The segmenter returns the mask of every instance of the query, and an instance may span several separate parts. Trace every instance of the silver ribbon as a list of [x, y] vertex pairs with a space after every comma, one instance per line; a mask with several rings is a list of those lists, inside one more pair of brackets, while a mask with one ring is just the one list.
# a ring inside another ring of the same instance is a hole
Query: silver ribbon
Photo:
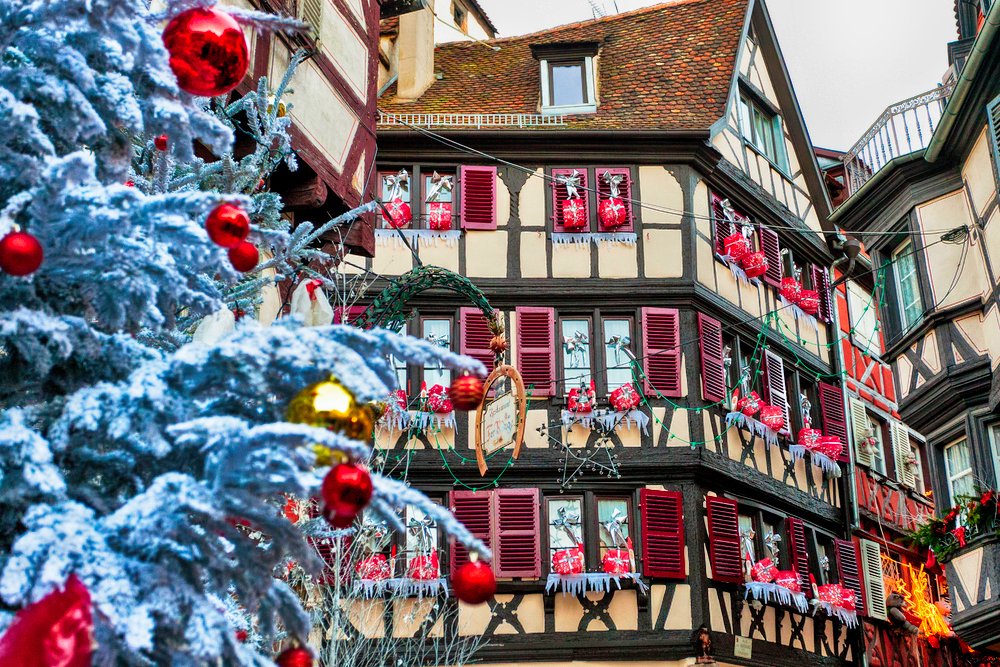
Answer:
[[571, 336], [563, 336], [563, 344], [565, 353], [570, 357], [571, 363], [570, 368], [578, 368], [582, 367], [583, 357], [585, 355], [589, 342], [587, 334], [582, 331], [577, 331]]
[[389, 187], [389, 201], [398, 198], [402, 198], [402, 192], [405, 187], [408, 191], [409, 179], [408, 173], [405, 169], [401, 169], [397, 174], [385, 177], [384, 180]]
[[423, 554], [432, 551], [431, 529], [434, 525], [433, 518], [426, 516], [421, 520], [411, 517], [407, 525], [409, 532], [417, 537], [418, 549], [419, 553]]
[[431, 180], [431, 189], [427, 196], [427, 202], [436, 202], [441, 195], [451, 193], [453, 188], [452, 176], [441, 176], [434, 170]]
[[756, 560], [754, 542], [755, 532], [752, 528], [742, 532], [740, 534], [743, 545], [744, 552], [751, 562], [755, 562]]
[[557, 182], [559, 182], [565, 185], [567, 193], [567, 199], [577, 199], [581, 197], [577, 189], [581, 184], [581, 175], [579, 171], [574, 169], [573, 174], [566, 176], [560, 176], [556, 177]]
[[776, 534], [771, 531], [768, 531], [764, 538], [764, 544], [772, 556], [774, 556], [778, 554], [780, 547], [781, 538], [780, 534]]
[[379, 553], [387, 546], [390, 540], [391, 536], [387, 523], [384, 521], [375, 521], [365, 518], [359, 530], [358, 540], [360, 541], [364, 548], [373, 553]]
[[557, 517], [552, 522], [553, 527], [561, 529], [564, 531], [574, 546], [580, 542], [576, 529], [580, 524], [580, 513], [570, 513], [566, 507], [560, 507], [557, 512]]
[[624, 175], [620, 174], [611, 175], [610, 171], [607, 171], [601, 176], [609, 186], [610, 197], [619, 197], [619, 187], [624, 179]]
[[811, 409], [812, 405], [807, 396], [803, 391], [800, 395], [800, 405], [804, 428], [811, 428]]
[[621, 512], [621, 510], [616, 508], [612, 513], [611, 518], [600, 525], [608, 532], [611, 539], [613, 547], [617, 549], [625, 543], [626, 538], [624, 532], [623, 527], [627, 521], [627, 515]]
[[620, 364], [621, 360], [620, 356], [627, 348], [630, 345], [631, 341], [629, 336], [613, 335], [606, 341], [606, 345], [614, 351], [615, 364]]

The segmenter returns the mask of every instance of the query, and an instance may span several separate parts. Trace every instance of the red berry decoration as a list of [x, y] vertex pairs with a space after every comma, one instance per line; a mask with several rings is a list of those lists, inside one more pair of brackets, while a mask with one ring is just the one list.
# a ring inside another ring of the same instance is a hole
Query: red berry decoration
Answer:
[[452, 584], [455, 595], [459, 600], [471, 604], [480, 604], [491, 598], [496, 593], [496, 582], [491, 566], [481, 561], [464, 563], [452, 576]]
[[17, 612], [7, 629], [0, 639], [0, 664], [12, 667], [37, 667], [58, 665], [62, 667], [87, 667], [91, 666], [94, 641], [91, 597], [87, 588], [75, 575], [70, 575], [62, 590], [56, 590]]
[[350, 526], [359, 513], [368, 505], [373, 493], [373, 486], [370, 474], [363, 468], [347, 462], [335, 466], [329, 471], [324, 479], [321, 490], [326, 518], [334, 527], [343, 528]]
[[227, 248], [234, 248], [247, 239], [250, 228], [250, 218], [244, 209], [237, 205], [229, 203], [222, 203], [209, 213], [205, 223], [205, 227], [211, 240], [218, 245]]
[[235, 88], [247, 73], [249, 61], [246, 39], [239, 25], [231, 15], [213, 8], [195, 8], [183, 12], [170, 21], [163, 32], [163, 42], [170, 56], [169, 62], [181, 89], [194, 95], [210, 97], [222, 95]]
[[257, 265], [259, 261], [259, 251], [254, 245], [248, 242], [243, 242], [235, 247], [229, 249], [228, 254], [230, 262], [236, 270], [245, 273], [254, 269]]
[[166, 134], [158, 135], [154, 140], [154, 145], [156, 149], [162, 152], [167, 150], [168, 144], [168, 138]]
[[131, 179], [128, 180], [123, 184], [127, 187], [133, 187], [135, 186], [135, 182]]
[[306, 649], [302, 647], [292, 647], [282, 652], [274, 661], [278, 667], [312, 667], [313, 663], [313, 659], [311, 653]]
[[467, 411], [475, 409], [479, 406], [482, 401], [484, 393], [484, 386], [482, 380], [475, 376], [466, 374], [455, 379], [452, 383], [448, 390], [448, 394], [454, 407], [458, 409]]
[[20, 231], [9, 233], [0, 240], [0, 270], [14, 276], [24, 276], [35, 272], [41, 264], [43, 259], [43, 251], [40, 243], [33, 235]]

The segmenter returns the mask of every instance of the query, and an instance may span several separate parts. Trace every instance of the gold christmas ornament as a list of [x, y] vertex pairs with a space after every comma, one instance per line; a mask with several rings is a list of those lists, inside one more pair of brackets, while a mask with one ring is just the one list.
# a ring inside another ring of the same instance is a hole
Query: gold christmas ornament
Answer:
[[[277, 113], [277, 118], [282, 118], [286, 115], [287, 111], [284, 102], [278, 102]], [[275, 95], [268, 95], [268, 101], [267, 112], [268, 114], [272, 113], [274, 106]]]
[[378, 421], [385, 414], [388, 409], [388, 403], [385, 401], [372, 401], [369, 405], [371, 406], [373, 413], [375, 421]]
[[336, 464], [347, 462], [347, 457], [343, 452], [333, 450], [326, 446], [317, 443], [311, 446], [316, 456], [316, 467], [330, 467]]
[[293, 398], [288, 407], [287, 420], [293, 423], [303, 423], [341, 433], [349, 438], [366, 441], [370, 439], [375, 421], [375, 413], [372, 407], [366, 404], [359, 404], [352, 393], [333, 376], [329, 380], [315, 384], [305, 389]]

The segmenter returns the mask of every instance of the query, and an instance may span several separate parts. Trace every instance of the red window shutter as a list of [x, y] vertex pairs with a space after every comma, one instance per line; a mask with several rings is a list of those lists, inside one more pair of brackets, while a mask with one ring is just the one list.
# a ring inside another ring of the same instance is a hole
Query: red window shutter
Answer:
[[814, 265], [810, 267], [810, 275], [813, 288], [819, 293], [819, 303], [818, 316], [820, 320], [827, 323], [832, 322], [832, 299], [830, 278], [828, 269], [824, 267], [819, 267]]
[[715, 252], [720, 255], [725, 254], [723, 240], [733, 232], [731, 225], [724, 215], [722, 204], [723, 199], [719, 196], [713, 193], [711, 196], [711, 209], [713, 220], [713, 228]]
[[475, 358], [485, 365], [488, 373], [494, 369], [494, 354], [489, 348], [489, 343], [493, 335], [491, 331], [486, 317], [480, 309], [471, 307], [462, 307], [459, 314], [460, 342], [460, 353]]
[[842, 392], [840, 387], [836, 385], [820, 382], [818, 388], [820, 407], [822, 414], [823, 431], [826, 435], [837, 436], [844, 446], [839, 460], [845, 462], [849, 461], [848, 446], [848, 431]]
[[699, 313], [698, 322], [702, 379], [702, 396], [705, 401], [716, 402], [724, 400], [726, 396], [726, 373], [723, 358], [723, 350], [722, 327], [719, 321]]
[[516, 307], [517, 321], [517, 365], [526, 387], [533, 385], [532, 396], [537, 397], [553, 396], [555, 392], [555, 353], [554, 312], [553, 308], [535, 307]]
[[666, 397], [681, 397], [681, 353], [680, 349], [679, 312], [675, 309], [642, 307], [643, 364], [645, 371], [645, 392], [651, 392], [655, 389]]
[[537, 578], [541, 576], [539, 513], [540, 502], [538, 489], [516, 488], [495, 490], [497, 518], [494, 543], [494, 569], [497, 576], [506, 577], [530, 577]]
[[[551, 175], [552, 179], [549, 183], [552, 193], [552, 209], [553, 231], [558, 232], [566, 231], [563, 224], [562, 202], [568, 198], [567, 187], [557, 179], [561, 176], [570, 176], [577, 170], [580, 180], [580, 184], [577, 189], [582, 204], [589, 220], [589, 206], [587, 173], [587, 169], [552, 169]], [[589, 231], [587, 230], [572, 230], [576, 231]]]
[[461, 228], [475, 230], [495, 230], [497, 226], [497, 167], [473, 166], [462, 166], [459, 171]]
[[792, 569], [796, 571], [802, 591], [811, 591], [810, 574], [804, 522], [799, 518], [788, 517], [786, 523], [792, 563]]
[[604, 178], [604, 174], [621, 175], [623, 179], [619, 186], [619, 196], [623, 201], [626, 211], [626, 223], [614, 231], [629, 232], [634, 231], [634, 222], [632, 201], [631, 170], [627, 168], [619, 168], [599, 167], [594, 169], [597, 181], [598, 203], [610, 198], [610, 187]]
[[643, 575], [651, 577], [683, 578], [687, 575], [684, 558], [685, 541], [683, 517], [683, 497], [680, 492], [645, 489], [640, 489], [641, 538], [643, 570]]
[[779, 288], [783, 273], [780, 241], [777, 233], [762, 225], [758, 226], [758, 232], [760, 240], [760, 248], [764, 253], [767, 259], [768, 267], [766, 272], [763, 277], [765, 282]]
[[[339, 582], [345, 584], [349, 582], [353, 574], [351, 566], [350, 548], [352, 544], [352, 536], [346, 536], [339, 538], [323, 538], [309, 537], [308, 540], [320, 557], [324, 564], [323, 570], [317, 577], [318, 582], [325, 585], [335, 585]], [[338, 574], [338, 554], [340, 559]]]
[[[481, 540], [492, 550], [493, 491], [452, 491], [449, 495], [449, 503], [450, 509], [455, 518], [460, 522], [477, 538]], [[464, 546], [453, 540], [450, 549], [450, 567], [452, 572], [469, 561], [468, 552]]]
[[783, 359], [770, 351], [766, 349], [764, 364], [763, 384], [765, 392], [765, 399], [769, 404], [783, 409], [785, 425], [780, 433], [791, 433], [791, 428], [788, 399], [785, 379]]
[[859, 548], [856, 542], [845, 540], [835, 540], [835, 545], [839, 580], [840, 584], [854, 592], [856, 601], [856, 608], [859, 615], [866, 614], [864, 591], [861, 577]]
[[710, 544], [709, 553], [712, 570], [712, 578], [717, 581], [733, 583], [742, 583], [743, 579], [742, 561], [738, 517], [738, 503], [734, 500], [716, 497], [707, 497], [708, 532]]
[[367, 307], [365, 306], [351, 306], [346, 309], [346, 319], [345, 316], [345, 307], [339, 306], [334, 308], [334, 315], [333, 324], [354, 324], [358, 317], [366, 311]]

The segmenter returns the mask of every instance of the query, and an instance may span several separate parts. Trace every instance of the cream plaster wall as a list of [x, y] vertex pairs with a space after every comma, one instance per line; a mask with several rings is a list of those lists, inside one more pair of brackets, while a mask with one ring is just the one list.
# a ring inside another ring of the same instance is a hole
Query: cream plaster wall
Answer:
[[643, 244], [644, 270], [646, 278], [682, 278], [684, 265], [682, 253], [682, 233], [680, 229], [651, 229], [644, 232]]
[[680, 212], [685, 210], [683, 191], [675, 176], [661, 166], [640, 166], [638, 170], [638, 177], [641, 190], [642, 205], [640, 211], [644, 224], [678, 224], [682, 221]]
[[523, 227], [534, 227], [545, 228], [547, 221], [545, 211], [545, 199], [549, 192], [543, 169], [535, 169], [534, 175], [528, 177], [520, 190], [519, 201], [519, 215]]
[[962, 176], [969, 188], [974, 209], [979, 215], [983, 214], [988, 204], [992, 202], [996, 195], [996, 180], [994, 175], [993, 160], [989, 139], [985, 127], [962, 167]]
[[623, 244], [599, 244], [596, 249], [598, 256], [598, 277], [606, 279], [637, 278], [638, 274], [637, 247]]
[[591, 260], [592, 244], [561, 244], [552, 246], [552, 278], [582, 278], [591, 277]]
[[496, 231], [469, 231], [465, 233], [466, 257], [466, 267], [465, 276], [472, 278], [507, 278], [507, 255], [508, 231]]
[[521, 274], [523, 278], [548, 278], [547, 253], [548, 240], [544, 231], [521, 231], [520, 262]]
[[960, 275], [956, 272], [961, 265], [964, 246], [960, 244], [934, 243], [940, 239], [940, 231], [951, 229], [960, 225], [969, 225], [974, 223], [964, 190], [959, 190], [917, 207], [917, 214], [923, 238], [925, 258], [929, 269], [934, 305], [938, 308], [944, 308], [984, 294], [987, 290], [988, 284], [981, 254], [974, 247], [966, 250], [965, 266]]

